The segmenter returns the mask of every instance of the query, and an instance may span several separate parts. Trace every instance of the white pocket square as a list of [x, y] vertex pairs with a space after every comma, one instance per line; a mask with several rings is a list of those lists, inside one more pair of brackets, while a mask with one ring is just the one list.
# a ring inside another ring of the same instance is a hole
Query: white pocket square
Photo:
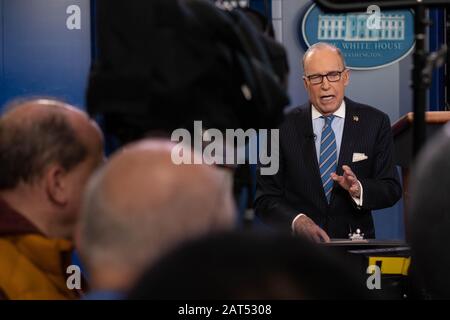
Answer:
[[367, 157], [364, 153], [353, 153], [352, 163], [353, 162], [357, 162], [362, 161], [368, 159], [368, 155]]

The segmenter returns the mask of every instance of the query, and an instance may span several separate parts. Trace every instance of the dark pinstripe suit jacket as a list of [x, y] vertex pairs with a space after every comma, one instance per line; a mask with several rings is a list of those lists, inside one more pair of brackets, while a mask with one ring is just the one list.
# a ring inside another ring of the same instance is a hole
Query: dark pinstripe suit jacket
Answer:
[[[393, 140], [388, 116], [375, 108], [354, 102], [345, 97], [346, 113], [337, 173], [342, 175], [342, 165], [349, 165], [363, 186], [363, 205], [358, 208], [346, 190], [335, 184], [329, 205], [326, 200], [321, 181], [315, 148], [310, 105], [306, 104], [289, 113], [280, 128], [280, 167], [278, 173], [272, 176], [261, 175], [258, 169], [255, 204], [256, 214], [266, 223], [290, 231], [292, 220], [300, 213], [305, 213], [327, 232], [331, 238], [347, 238], [350, 231], [354, 232], [358, 227], [364, 233], [366, 238], [375, 238], [375, 233], [371, 210], [393, 206], [401, 198], [401, 188], [393, 157]], [[353, 153], [364, 153], [369, 159], [352, 163]]]

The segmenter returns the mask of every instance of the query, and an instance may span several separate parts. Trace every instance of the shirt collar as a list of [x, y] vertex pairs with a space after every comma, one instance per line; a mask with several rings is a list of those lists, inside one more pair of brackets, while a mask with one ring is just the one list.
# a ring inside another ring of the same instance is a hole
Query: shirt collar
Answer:
[[37, 228], [34, 224], [21, 214], [11, 207], [10, 207], [8, 203], [1, 198], [0, 199], [0, 237], [7, 236], [14, 236], [28, 234], [42, 234]]
[[[340, 106], [333, 114], [334, 115], [341, 118], [345, 119], [346, 105], [344, 100], [342, 100], [342, 102]], [[314, 120], [321, 117], [322, 115], [313, 104], [311, 104], [312, 108], [312, 120]]]

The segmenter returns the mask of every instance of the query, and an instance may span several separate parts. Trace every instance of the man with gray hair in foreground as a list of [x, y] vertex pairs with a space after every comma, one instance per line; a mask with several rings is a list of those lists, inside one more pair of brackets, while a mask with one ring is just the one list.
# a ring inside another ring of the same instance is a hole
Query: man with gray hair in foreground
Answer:
[[90, 274], [91, 285], [94, 292], [88, 298], [99, 299], [118, 298], [130, 288], [145, 269], [179, 244], [212, 232], [230, 229], [234, 222], [234, 205], [232, 195], [232, 177], [231, 173], [217, 167], [205, 165], [175, 165], [171, 159], [171, 151], [174, 145], [170, 141], [160, 140], [144, 140], [125, 147], [114, 155], [106, 166], [91, 178], [86, 191], [79, 230], [80, 250]]
[[82, 195], [86, 182], [95, 169], [103, 163], [103, 136], [98, 126], [82, 111], [63, 102], [51, 99], [31, 99], [16, 102], [8, 106], [7, 111], [0, 117], [0, 299], [31, 299], [35, 300], [50, 299], [78, 299], [81, 292], [68, 288], [68, 269], [73, 246], [73, 235], [78, 221]]

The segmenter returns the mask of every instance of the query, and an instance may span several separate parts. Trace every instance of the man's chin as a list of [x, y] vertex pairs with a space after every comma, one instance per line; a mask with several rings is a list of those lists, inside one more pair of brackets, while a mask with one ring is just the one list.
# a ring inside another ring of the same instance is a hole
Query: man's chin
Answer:
[[338, 109], [338, 105], [336, 104], [321, 104], [320, 106], [320, 110], [322, 114], [326, 115], [331, 114], [334, 112]]

